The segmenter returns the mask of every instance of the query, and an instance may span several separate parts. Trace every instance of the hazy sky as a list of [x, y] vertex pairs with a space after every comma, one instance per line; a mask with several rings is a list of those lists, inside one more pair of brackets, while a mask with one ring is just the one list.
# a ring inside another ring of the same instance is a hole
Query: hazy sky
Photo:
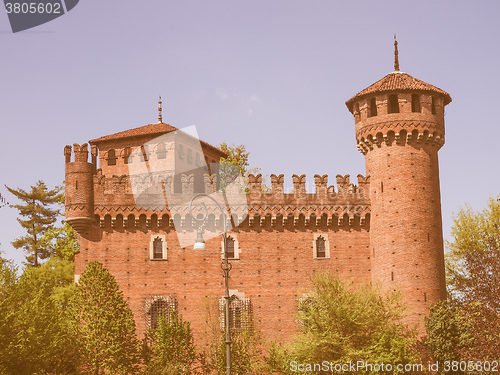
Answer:
[[[158, 95], [162, 94], [164, 106], [163, 121], [178, 127], [196, 125], [200, 138], [216, 146], [222, 141], [245, 145], [251, 154], [251, 167], [261, 167], [264, 175], [285, 173], [285, 186], [291, 186], [291, 174], [306, 174], [312, 190], [314, 173], [329, 174], [329, 184], [335, 184], [335, 174], [350, 174], [352, 182], [358, 173], [365, 174], [364, 156], [356, 150], [354, 122], [345, 105], [346, 100], [393, 70], [393, 34], [397, 32], [401, 70], [449, 92], [453, 100], [446, 110], [446, 143], [440, 152], [441, 189], [445, 238], [449, 236], [453, 213], [466, 203], [477, 209], [483, 209], [489, 196], [500, 194], [500, 167], [498, 146], [500, 138], [500, 21], [500, 1], [294, 1], [288, 0], [174, 1], [82, 0], [71, 12], [49, 23], [28, 31], [12, 34], [5, 11], [0, 11], [0, 40], [2, 51], [0, 66], [0, 145], [3, 155], [0, 167], [0, 193], [11, 203], [16, 202], [3, 185], [27, 188], [41, 178], [50, 186], [63, 183], [64, 175], [63, 149], [66, 144], [83, 143], [100, 136], [156, 122]], [[6, 207], [0, 209], [0, 249], [19, 264], [24, 258], [22, 251], [13, 248], [10, 242], [24, 233], [16, 220], [17, 210]]]

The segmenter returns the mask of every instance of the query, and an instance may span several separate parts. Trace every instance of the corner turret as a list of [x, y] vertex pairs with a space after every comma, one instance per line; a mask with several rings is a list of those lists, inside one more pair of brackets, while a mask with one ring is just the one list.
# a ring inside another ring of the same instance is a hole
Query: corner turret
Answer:
[[91, 146], [91, 162], [88, 162], [88, 144], [79, 145], [74, 143], [73, 147], [74, 157], [74, 162], [71, 161], [72, 151], [72, 147], [68, 145], [64, 147], [65, 163], [65, 198], [66, 222], [72, 226], [78, 233], [84, 233], [91, 225], [94, 221], [94, 200], [93, 177], [96, 172], [97, 154], [97, 146]]

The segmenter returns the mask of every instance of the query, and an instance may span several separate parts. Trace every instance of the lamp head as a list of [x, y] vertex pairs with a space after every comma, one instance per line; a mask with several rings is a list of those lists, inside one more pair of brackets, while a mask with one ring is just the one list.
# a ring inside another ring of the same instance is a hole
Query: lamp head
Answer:
[[206, 250], [206, 246], [202, 235], [202, 226], [200, 226], [197, 231], [197, 237], [194, 246], [194, 250]]

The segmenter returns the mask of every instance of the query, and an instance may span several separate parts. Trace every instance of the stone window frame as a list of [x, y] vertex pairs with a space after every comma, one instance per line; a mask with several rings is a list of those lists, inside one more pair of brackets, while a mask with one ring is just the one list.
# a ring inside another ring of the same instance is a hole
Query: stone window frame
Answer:
[[[165, 236], [166, 235], [158, 234], [153, 234], [155, 235], [151, 235], [150, 246], [150, 260], [153, 261], [163, 261], [167, 260], [167, 252], [168, 248], [167, 243]], [[162, 258], [154, 258], [154, 241], [156, 238], [160, 238], [162, 242]]]
[[[329, 240], [328, 233], [314, 233], [313, 236], [313, 259], [330, 259], [330, 244]], [[317, 254], [316, 242], [319, 237], [323, 237], [325, 240], [325, 257], [318, 257]]]
[[[234, 233], [227, 233], [227, 238], [232, 238], [234, 242], [234, 257], [228, 258], [228, 260], [239, 260], [241, 251], [237, 237], [238, 236]], [[221, 244], [221, 259], [224, 259], [224, 242], [222, 239]]]

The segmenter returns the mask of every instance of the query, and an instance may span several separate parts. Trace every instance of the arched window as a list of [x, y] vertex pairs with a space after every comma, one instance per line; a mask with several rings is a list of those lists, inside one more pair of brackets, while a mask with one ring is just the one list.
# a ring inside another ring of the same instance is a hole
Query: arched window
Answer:
[[193, 162], [193, 153], [191, 149], [189, 148], [188, 147], [187, 154], [187, 162], [190, 164], [194, 163]]
[[420, 97], [418, 94], [412, 94], [412, 112], [421, 112]]
[[108, 166], [116, 165], [116, 159], [117, 161], [116, 154], [116, 153], [114, 149], [110, 149], [107, 154], [107, 162]]
[[436, 110], [435, 101], [434, 97], [431, 97], [431, 112], [434, 116], [436, 114]]
[[319, 236], [316, 240], [316, 257], [319, 258], [325, 258], [326, 256], [326, 241], [324, 237], [323, 236]]
[[235, 256], [235, 243], [234, 239], [230, 236], [227, 236], [226, 241], [226, 254], [228, 258], [234, 258]]
[[160, 296], [152, 300], [146, 301], [146, 312], [148, 320], [149, 325], [154, 331], [158, 326], [158, 321], [163, 313], [167, 322], [170, 323], [171, 321], [171, 313], [177, 310], [177, 303], [176, 299], [169, 296]]
[[368, 117], [378, 116], [377, 115], [377, 107], [376, 98], [371, 98], [370, 101], [369, 106]]
[[399, 105], [398, 98], [397, 94], [393, 94], [388, 96], [388, 113], [399, 113]]

